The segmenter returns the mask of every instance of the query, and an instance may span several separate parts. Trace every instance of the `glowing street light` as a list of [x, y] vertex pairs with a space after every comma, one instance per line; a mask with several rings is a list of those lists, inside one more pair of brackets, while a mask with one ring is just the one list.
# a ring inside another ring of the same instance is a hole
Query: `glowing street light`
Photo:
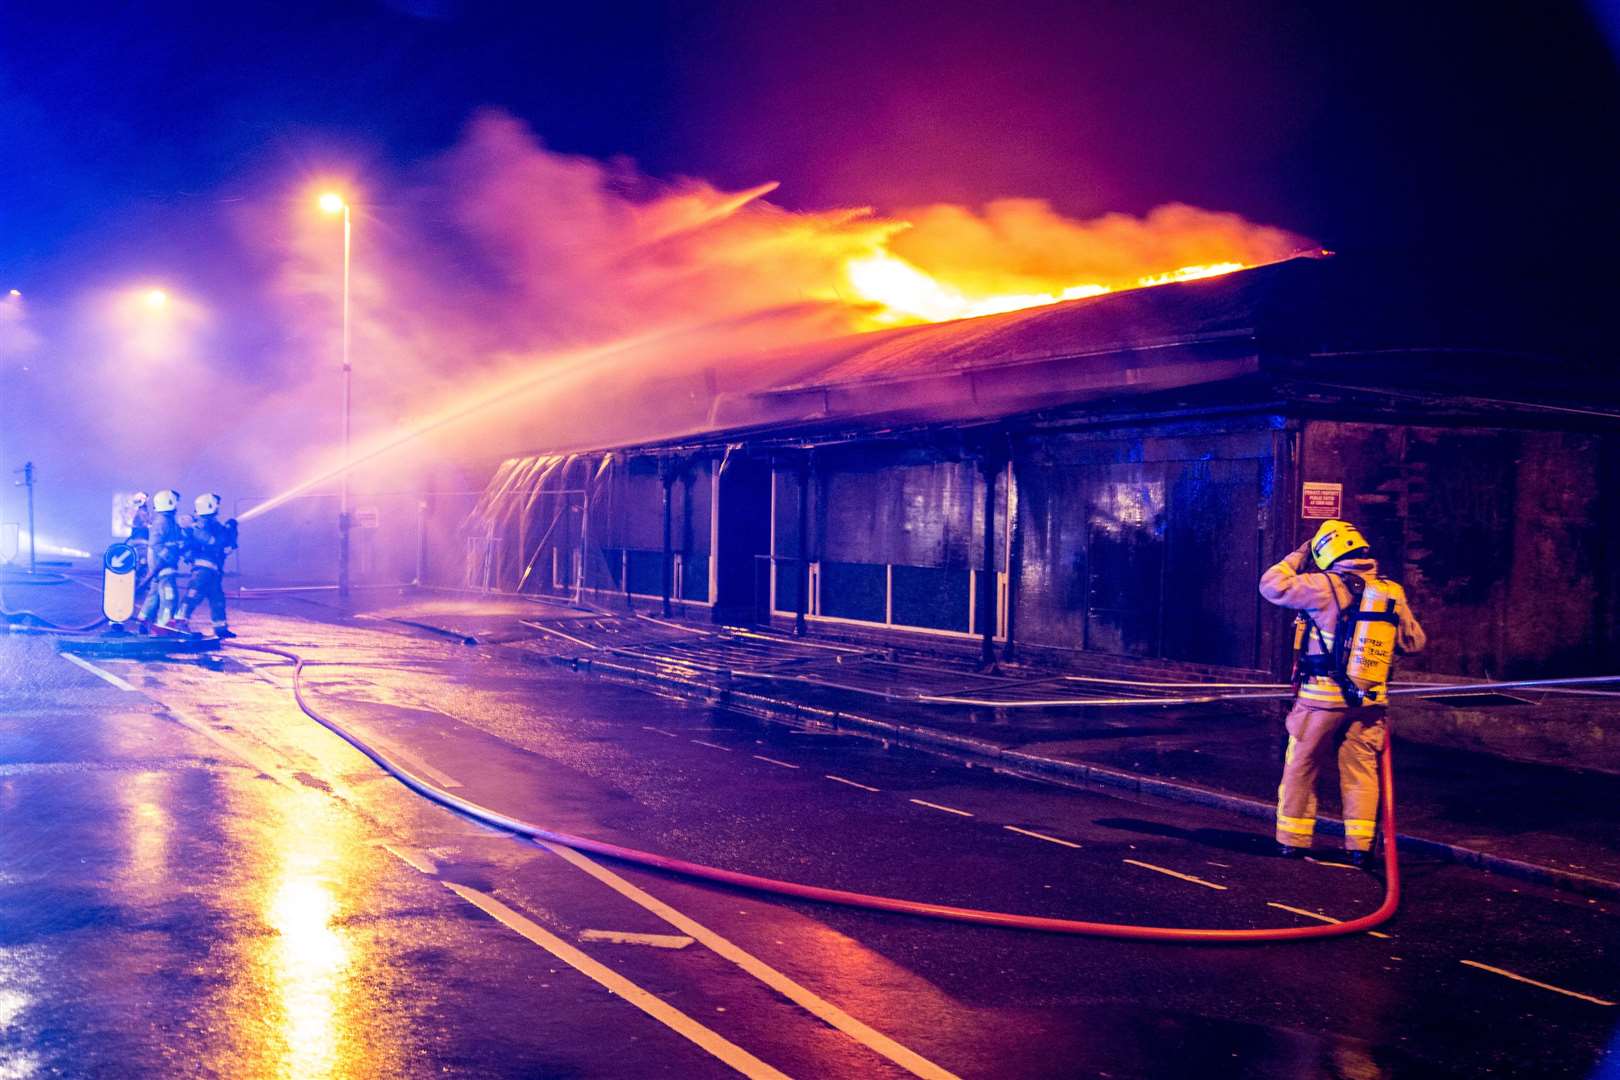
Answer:
[[340, 484], [338, 575], [338, 591], [340, 599], [348, 598], [350, 591], [350, 516], [349, 512], [350, 492], [349, 468], [351, 456], [352, 374], [350, 358], [350, 276], [352, 241], [352, 215], [348, 201], [337, 192], [326, 192], [319, 196], [318, 205], [327, 214], [341, 214], [343, 223], [342, 339], [341, 353], [343, 382], [342, 397], [343, 471]]
[[152, 288], [145, 291], [142, 297], [144, 304], [149, 308], [155, 310], [162, 310], [169, 304], [169, 294], [161, 288]]
[[23, 295], [20, 290], [12, 287], [8, 292], [9, 297], [19, 298]]

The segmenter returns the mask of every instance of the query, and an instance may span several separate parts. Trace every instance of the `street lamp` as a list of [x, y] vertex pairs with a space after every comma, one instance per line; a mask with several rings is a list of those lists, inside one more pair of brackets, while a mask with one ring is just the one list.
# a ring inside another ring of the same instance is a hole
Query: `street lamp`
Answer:
[[321, 210], [329, 214], [341, 214], [343, 222], [342, 339], [341, 353], [343, 382], [342, 399], [343, 470], [340, 479], [339, 543], [338, 560], [338, 591], [340, 599], [347, 599], [350, 593], [350, 487], [352, 372], [350, 357], [350, 275], [352, 240], [351, 209], [346, 199], [336, 192], [326, 192], [319, 197], [318, 203]]

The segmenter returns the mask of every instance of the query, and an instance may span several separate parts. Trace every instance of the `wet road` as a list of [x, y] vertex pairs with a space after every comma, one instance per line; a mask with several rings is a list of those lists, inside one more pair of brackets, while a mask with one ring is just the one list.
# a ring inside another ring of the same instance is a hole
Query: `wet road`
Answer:
[[[1191, 947], [1061, 938], [778, 901], [547, 849], [482, 828], [412, 795], [294, 707], [286, 665], [234, 649], [212, 664], [70, 663], [40, 639], [0, 639], [0, 1075], [545, 1076], [1261, 1076], [1613, 1075], [1620, 1018], [1620, 913], [1614, 906], [1445, 865], [1406, 860], [1406, 905], [1384, 935], [1298, 945]], [[287, 646], [315, 661], [305, 678], [315, 704], [450, 792], [550, 827], [767, 876], [935, 901], [1105, 920], [1215, 926], [1271, 926], [1358, 915], [1379, 902], [1378, 881], [1335, 865], [1278, 861], [1252, 823], [1192, 807], [1051, 787], [869, 740], [770, 724], [559, 669], [515, 646], [471, 649], [378, 623], [342, 627], [280, 614], [241, 617], [245, 638]]]

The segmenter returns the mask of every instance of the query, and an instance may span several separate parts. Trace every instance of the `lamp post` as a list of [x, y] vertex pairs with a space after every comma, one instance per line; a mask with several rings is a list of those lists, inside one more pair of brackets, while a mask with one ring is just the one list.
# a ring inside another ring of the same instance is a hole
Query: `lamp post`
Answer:
[[350, 358], [350, 276], [352, 241], [351, 209], [346, 199], [333, 191], [319, 196], [320, 209], [330, 214], [341, 213], [343, 225], [342, 325], [342, 414], [343, 470], [340, 477], [339, 546], [338, 553], [338, 592], [340, 599], [347, 599], [350, 594], [350, 478], [352, 411], [352, 370]]

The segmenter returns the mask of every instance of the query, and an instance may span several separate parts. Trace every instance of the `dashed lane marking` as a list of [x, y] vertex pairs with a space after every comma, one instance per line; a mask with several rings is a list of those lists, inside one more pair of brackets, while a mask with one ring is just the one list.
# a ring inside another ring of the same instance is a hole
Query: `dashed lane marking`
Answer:
[[66, 660], [86, 671], [105, 682], [127, 692], [140, 693], [139, 689], [118, 676], [84, 660], [76, 655], [64, 652], [59, 654]]
[[800, 769], [799, 765], [789, 763], [761, 755], [755, 754], [751, 756], [760, 761], [790, 769]]
[[787, 1080], [786, 1075], [636, 984], [592, 958], [574, 946], [487, 894], [453, 882], [443, 882], [445, 887], [510, 929], [527, 939], [747, 1077]]
[[1027, 836], [1074, 849], [1080, 848], [1081, 844], [1011, 825], [1003, 825], [1004, 829]]
[[678, 734], [646, 725], [642, 725], [642, 729], [651, 732], [672, 738], [678, 738]]
[[1614, 1007], [1616, 1002], [1581, 993], [1532, 979], [1517, 973], [1464, 958], [1460, 963], [1522, 983], [1606, 1007]]
[[414, 869], [426, 875], [433, 876], [437, 875], [437, 866], [432, 856], [425, 852], [405, 845], [382, 841], [378, 845]]
[[693, 944], [695, 939], [686, 935], [674, 935], [588, 929], [581, 931], [579, 936], [582, 941], [594, 941], [618, 944], [635, 944], [658, 948], [678, 950]]
[[917, 1076], [932, 1080], [960, 1080], [954, 1074], [864, 1023], [767, 964], [724, 937], [647, 893], [619, 875], [573, 849], [537, 840], [540, 847], [551, 852], [657, 916], [837, 1030]]
[[731, 748], [702, 740], [693, 738], [690, 741], [696, 744], [726, 752], [732, 752]]
[[[1267, 901], [1267, 905], [1277, 909], [1329, 924], [1340, 924], [1343, 920], [1316, 912], [1276, 902]], [[1384, 939], [1390, 939], [1392, 935], [1379, 931], [1371, 930], [1367, 932], [1369, 936]]]
[[1359, 868], [1347, 863], [1321, 859], [1309, 856], [1305, 856], [1305, 861], [1317, 865], [1334, 869], [1346, 870], [1359, 872]]
[[1229, 887], [1194, 876], [1153, 864], [1125, 857], [1124, 862], [1136, 866], [1216, 890], [1225, 891]]
[[825, 778], [837, 782], [869, 792], [879, 792], [880, 789], [835, 775], [831, 774], [825, 774]]
[[415, 771], [426, 776], [443, 788], [458, 788], [463, 786], [459, 781], [431, 765], [414, 754], [401, 748], [397, 743], [377, 737], [374, 732], [367, 732], [367, 741], [408, 765]]
[[907, 800], [918, 805], [953, 814], [965, 817], [971, 817], [976, 816], [969, 812], [918, 799], [912, 798]]

